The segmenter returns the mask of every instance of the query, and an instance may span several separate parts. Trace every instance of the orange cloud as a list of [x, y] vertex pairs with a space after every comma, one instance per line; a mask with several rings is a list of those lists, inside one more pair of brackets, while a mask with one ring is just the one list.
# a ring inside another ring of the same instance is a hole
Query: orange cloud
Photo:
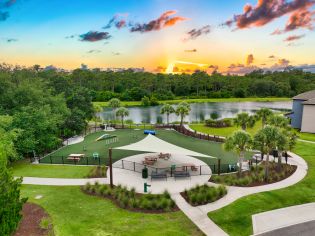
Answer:
[[256, 7], [249, 4], [245, 4], [242, 14], [235, 15], [233, 19], [226, 22], [225, 21], [225, 25], [230, 26], [235, 23], [237, 28], [240, 29], [248, 28], [254, 26], [258, 27], [263, 26], [272, 21], [286, 14], [295, 14], [300, 11], [306, 10], [315, 4], [315, 0], [294, 0], [290, 1], [284, 0], [258, 0]]
[[189, 19], [181, 16], [174, 16], [177, 12], [173, 10], [170, 11], [167, 11], [163, 13], [160, 17], [147, 23], [140, 24], [138, 23], [133, 25], [130, 30], [132, 32], [138, 32], [143, 33], [153, 31], [157, 31], [163, 29], [163, 28], [173, 26], [179, 22], [184, 21]]
[[165, 27], [173, 26], [174, 25], [178, 22], [187, 20], [187, 18], [178, 16], [179, 17], [175, 17], [168, 19], [169, 20], [165, 21], [164, 26]]
[[298, 40], [304, 37], [306, 35], [291, 35], [293, 36], [288, 36], [284, 41], [286, 42], [290, 42]]

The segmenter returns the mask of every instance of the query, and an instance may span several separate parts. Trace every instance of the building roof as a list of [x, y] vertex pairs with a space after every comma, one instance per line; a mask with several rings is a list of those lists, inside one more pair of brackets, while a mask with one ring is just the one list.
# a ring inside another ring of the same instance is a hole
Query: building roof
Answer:
[[311, 99], [315, 99], [315, 90], [311, 90], [311, 91], [306, 92], [298, 95], [294, 97], [293, 96], [293, 100], [304, 100], [306, 101]]
[[315, 98], [311, 99], [310, 99], [302, 103], [304, 105], [315, 105]]

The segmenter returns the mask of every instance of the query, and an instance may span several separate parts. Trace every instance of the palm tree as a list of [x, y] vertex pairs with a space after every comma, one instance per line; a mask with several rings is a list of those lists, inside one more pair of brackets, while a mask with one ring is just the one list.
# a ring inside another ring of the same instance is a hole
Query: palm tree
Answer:
[[175, 111], [174, 107], [169, 104], [164, 104], [166, 105], [163, 105], [160, 111], [161, 114], [166, 114], [167, 116], [167, 124], [169, 124], [169, 115], [175, 112]]
[[219, 117], [219, 114], [216, 112], [212, 112], [210, 115], [210, 117], [211, 119], [216, 121]]
[[124, 128], [124, 118], [129, 115], [129, 111], [128, 109], [124, 107], [120, 107], [116, 112], [116, 115], [119, 117], [121, 117], [122, 128]]
[[113, 110], [114, 115], [115, 117], [115, 121], [116, 119], [116, 109], [120, 107], [121, 105], [121, 104], [120, 100], [116, 98], [113, 98], [109, 101], [108, 106], [111, 107]]
[[[288, 145], [287, 147], [290, 152], [294, 147], [296, 144], [296, 143], [298, 136], [296, 132], [293, 128], [290, 127], [288, 128], [284, 131], [286, 136], [288, 137]], [[287, 151], [286, 149], [285, 151]]]
[[278, 171], [281, 171], [282, 163], [282, 157], [283, 151], [284, 151], [288, 149], [289, 141], [288, 137], [287, 137], [285, 132], [280, 132], [277, 140], [277, 144], [278, 158], [278, 163], [277, 167]]
[[267, 152], [265, 142], [265, 135], [262, 133], [256, 133], [255, 137], [254, 135], [253, 145], [255, 149], [260, 151], [261, 155], [261, 161], [263, 160], [264, 156]]
[[262, 149], [266, 152], [267, 156], [265, 166], [265, 180], [268, 180], [269, 164], [269, 157], [271, 152], [277, 148], [278, 140], [280, 136], [280, 132], [279, 128], [272, 126], [267, 125], [262, 129], [258, 131], [254, 137], [254, 142], [255, 148]]
[[99, 120], [98, 113], [102, 111], [102, 107], [98, 105], [94, 105], [93, 107], [94, 113], [93, 119], [95, 123], [95, 130], [96, 132], [97, 121]]
[[180, 123], [181, 128], [183, 125], [183, 121], [185, 116], [189, 115], [191, 109], [189, 104], [185, 102], [181, 102], [176, 108], [175, 112], [178, 117], [179, 115], [181, 120]]
[[234, 151], [238, 154], [239, 158], [238, 160], [239, 164], [239, 176], [241, 175], [242, 167], [242, 163], [246, 154], [244, 153], [250, 149], [252, 144], [252, 140], [251, 136], [247, 132], [240, 130], [235, 132], [234, 131], [233, 135], [227, 138], [224, 145], [224, 149], [228, 151]]
[[256, 120], [254, 116], [250, 116], [249, 114], [244, 112], [245, 113], [240, 113], [236, 115], [238, 116], [234, 119], [234, 123], [239, 127], [239, 126], [244, 130], [242, 131], [246, 131], [247, 128], [252, 128], [255, 124]]
[[283, 129], [285, 129], [289, 128], [289, 121], [286, 117], [278, 115], [274, 115], [269, 118], [268, 123], [269, 124], [276, 127]]
[[272, 116], [273, 114], [273, 112], [268, 108], [261, 108], [261, 109], [256, 112], [258, 113], [256, 113], [258, 117], [262, 120], [262, 128], [264, 128], [267, 122], [268, 118]]

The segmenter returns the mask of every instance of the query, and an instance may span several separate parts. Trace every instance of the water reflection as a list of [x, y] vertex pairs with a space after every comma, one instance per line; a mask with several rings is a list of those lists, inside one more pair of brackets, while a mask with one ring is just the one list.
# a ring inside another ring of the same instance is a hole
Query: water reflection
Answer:
[[[184, 119], [188, 122], [203, 121], [210, 118], [210, 114], [214, 112], [218, 114], [220, 119], [225, 118], [230, 118], [235, 117], [237, 113], [243, 112], [247, 112], [251, 114], [263, 107], [266, 107], [277, 111], [285, 109], [292, 109], [292, 102], [287, 102], [256, 102], [214, 103], [198, 103], [190, 104], [191, 108], [190, 115]], [[152, 107], [128, 107], [130, 115], [125, 119], [131, 120], [135, 123], [166, 123], [167, 118], [166, 115], [161, 115], [160, 112], [161, 106], [156, 106]], [[105, 108], [101, 115], [104, 121], [114, 119], [113, 111], [109, 108]], [[169, 118], [170, 122], [180, 121], [180, 118], [174, 114], [171, 114]]]

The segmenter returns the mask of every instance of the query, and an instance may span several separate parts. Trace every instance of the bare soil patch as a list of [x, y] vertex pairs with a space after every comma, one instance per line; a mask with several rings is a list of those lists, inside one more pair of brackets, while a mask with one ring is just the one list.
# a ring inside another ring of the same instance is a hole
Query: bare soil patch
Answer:
[[22, 219], [16, 232], [12, 235], [17, 236], [42, 236], [53, 235], [52, 225], [50, 224], [46, 226], [48, 227], [43, 227], [42, 228], [41, 223], [43, 219], [47, 219], [50, 223], [50, 218], [43, 208], [36, 204], [32, 203], [25, 203], [22, 210]]

